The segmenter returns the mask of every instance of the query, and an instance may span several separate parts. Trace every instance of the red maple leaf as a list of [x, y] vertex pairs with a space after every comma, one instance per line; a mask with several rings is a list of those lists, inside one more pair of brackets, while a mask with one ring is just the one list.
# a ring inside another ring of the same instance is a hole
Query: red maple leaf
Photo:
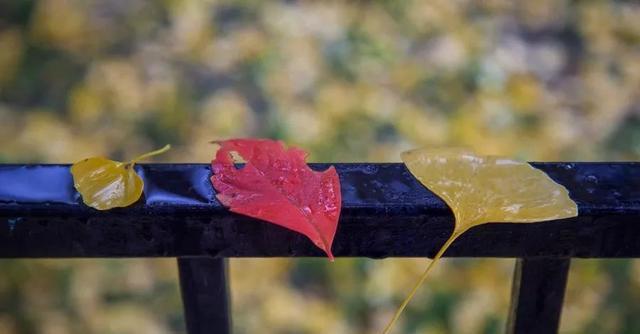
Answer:
[[[317, 172], [310, 169], [305, 161], [307, 153], [295, 147], [285, 148], [282, 142], [264, 139], [233, 139], [219, 142], [220, 147], [212, 164], [213, 175], [211, 181], [217, 192], [216, 196], [220, 202], [234, 212], [260, 219], [282, 226], [305, 235], [318, 247], [326, 252], [330, 260], [334, 260], [331, 249], [339, 218], [341, 206], [341, 196], [339, 178], [333, 166], [322, 172]], [[236, 168], [231, 152], [237, 153], [246, 163], [243, 167]]]

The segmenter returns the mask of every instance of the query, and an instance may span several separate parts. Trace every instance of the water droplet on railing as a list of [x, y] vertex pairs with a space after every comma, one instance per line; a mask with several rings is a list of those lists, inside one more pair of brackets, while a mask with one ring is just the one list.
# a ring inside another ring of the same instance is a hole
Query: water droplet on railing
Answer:
[[15, 229], [17, 224], [21, 222], [23, 218], [22, 217], [19, 217], [15, 218], [9, 218], [7, 222], [10, 232], [13, 232]]
[[364, 167], [363, 172], [368, 175], [374, 174], [378, 172], [378, 167], [374, 165], [369, 164]]

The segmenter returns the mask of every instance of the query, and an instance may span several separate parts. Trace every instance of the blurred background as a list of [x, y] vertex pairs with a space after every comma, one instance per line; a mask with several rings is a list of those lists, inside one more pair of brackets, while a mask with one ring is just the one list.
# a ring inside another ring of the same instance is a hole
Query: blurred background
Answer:
[[[123, 160], [171, 142], [175, 148], [157, 159], [175, 162], [210, 162], [214, 152], [209, 140], [243, 136], [277, 138], [311, 151], [311, 162], [399, 161], [399, 151], [418, 146], [467, 146], [487, 154], [500, 154], [528, 160], [637, 160], [640, 155], [640, 4], [632, 1], [447, 1], [308, 1], [0, 0], [0, 162], [72, 162], [95, 154]], [[185, 333], [174, 259], [133, 260], [0, 260], [0, 333]], [[324, 259], [247, 259], [231, 261], [231, 285], [235, 333], [379, 333], [428, 262], [422, 259], [341, 259], [332, 264]], [[397, 333], [500, 333], [504, 332], [514, 260], [445, 259], [412, 303], [397, 326]], [[640, 261], [573, 261], [561, 327], [562, 333], [640, 333]]]

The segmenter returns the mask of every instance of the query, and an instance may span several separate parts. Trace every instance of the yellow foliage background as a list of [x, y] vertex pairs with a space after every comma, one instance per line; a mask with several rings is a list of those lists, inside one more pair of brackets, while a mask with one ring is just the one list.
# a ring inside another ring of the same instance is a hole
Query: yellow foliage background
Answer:
[[[123, 160], [171, 142], [175, 149], [158, 159], [175, 162], [209, 162], [213, 155], [211, 140], [242, 136], [278, 138], [310, 150], [312, 161], [399, 161], [399, 151], [418, 146], [469, 146], [481, 153], [506, 155], [529, 160], [638, 160], [640, 147], [640, 5], [632, 1], [448, 1], [337, 1], [91, 0], [0, 1], [0, 162], [72, 162], [95, 154]], [[174, 259], [138, 260], [0, 260], [0, 333], [183, 333], [184, 328]], [[426, 264], [423, 259], [389, 260], [341, 259], [332, 264], [322, 259], [235, 259], [230, 262], [235, 333], [378, 333]], [[408, 309], [397, 329], [405, 333], [501, 333], [505, 327], [513, 260], [445, 259]], [[640, 262], [617, 260], [613, 261], [573, 261], [561, 328], [563, 333], [639, 333]]]

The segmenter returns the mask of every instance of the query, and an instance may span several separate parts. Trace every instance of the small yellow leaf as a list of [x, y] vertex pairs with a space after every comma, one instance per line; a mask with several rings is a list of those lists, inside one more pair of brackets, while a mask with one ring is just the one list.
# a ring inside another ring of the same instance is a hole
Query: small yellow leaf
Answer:
[[139, 175], [134, 170], [135, 163], [145, 158], [155, 155], [163, 153], [170, 149], [170, 144], [163, 148], [140, 156], [126, 163], [111, 160], [101, 157], [95, 157], [84, 159], [72, 165], [71, 170], [74, 181], [74, 186], [82, 196], [84, 204], [99, 210], [107, 210], [116, 207], [125, 207], [134, 203], [141, 197], [144, 186], [143, 182]]
[[460, 149], [417, 149], [401, 153], [401, 158], [411, 173], [431, 191], [444, 200], [454, 213], [455, 219], [454, 231], [435, 256], [383, 332], [388, 333], [418, 289], [424, 282], [428, 274], [450, 245], [462, 234], [472, 227], [487, 223], [530, 223], [574, 217], [578, 214], [577, 204], [570, 198], [567, 189], [552, 180], [548, 175], [526, 163], [505, 158], [490, 156], [479, 156], [468, 150]]

